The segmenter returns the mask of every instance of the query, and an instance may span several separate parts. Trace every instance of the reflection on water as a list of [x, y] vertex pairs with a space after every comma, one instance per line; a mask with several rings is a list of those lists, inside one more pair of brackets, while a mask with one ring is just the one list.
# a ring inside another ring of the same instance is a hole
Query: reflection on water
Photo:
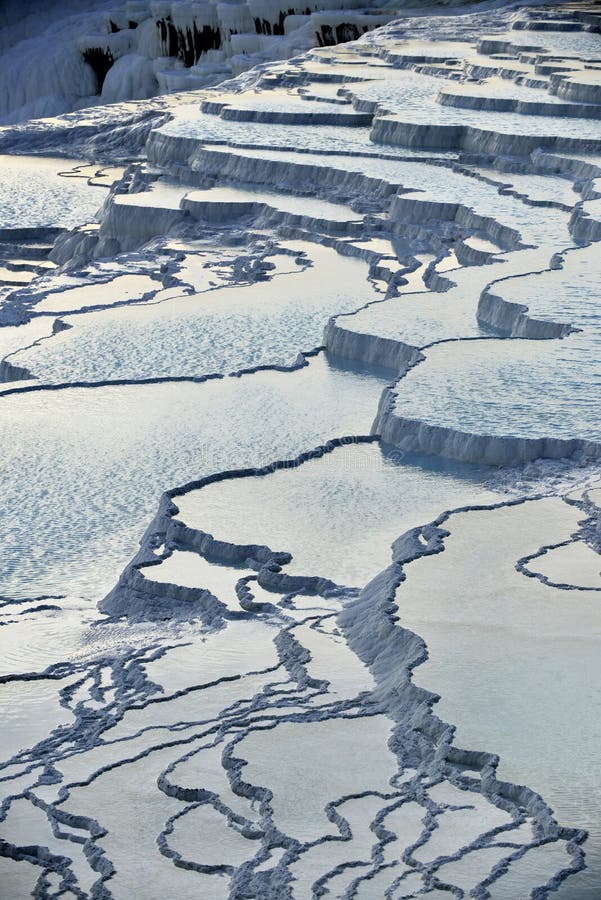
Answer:
[[285, 571], [306, 575], [321, 575], [343, 585], [361, 586], [389, 563], [391, 542], [407, 529], [436, 517], [441, 509], [472, 502], [491, 502], [497, 496], [484, 488], [483, 481], [491, 470], [450, 464], [442, 468], [429, 465], [428, 460], [405, 461], [401, 454], [383, 453], [379, 445], [343, 446], [317, 460], [312, 460], [295, 469], [283, 469], [264, 477], [237, 479], [215, 483], [175, 499], [179, 512], [177, 517], [188, 525], [213, 534], [215, 538], [241, 544], [256, 543], [292, 553], [293, 559]]
[[[601, 734], [601, 636], [598, 613], [598, 591], [561, 591], [517, 571], [516, 560], [544, 545], [569, 539], [583, 517], [582, 511], [554, 498], [491, 511], [454, 514], [443, 526], [450, 531], [441, 554], [411, 563], [406, 569], [407, 579], [396, 592], [401, 624], [418, 633], [427, 642], [429, 658], [413, 675], [419, 684], [442, 695], [437, 714], [457, 725], [456, 745], [491, 750], [501, 755], [500, 778], [529, 785], [553, 808], [561, 825], [588, 828], [587, 860], [590, 870], [577, 884], [591, 884], [601, 878], [601, 831], [599, 824], [601, 785], [597, 760]], [[595, 896], [566, 885], [562, 896], [566, 899]], [[562, 581], [569, 584], [576, 569], [566, 560]], [[493, 894], [500, 897], [522, 896], [509, 878], [515, 892]]]
[[20, 596], [67, 591], [98, 599], [109, 587], [132, 554], [165, 489], [222, 469], [261, 465], [298, 454], [300, 447], [309, 449], [339, 434], [368, 434], [385, 380], [385, 375], [358, 375], [331, 365], [321, 355], [299, 371], [286, 374], [267, 372], [199, 384], [183, 383], [73, 389], [12, 395], [1, 400], [0, 416], [3, 452], [0, 462], [3, 491], [0, 503], [3, 520], [8, 524], [2, 536], [3, 593]]
[[16, 228], [40, 226], [58, 226], [70, 228], [93, 220], [97, 211], [106, 197], [106, 188], [87, 184], [87, 179], [61, 177], [60, 172], [65, 172], [77, 165], [77, 161], [44, 157], [10, 156], [0, 155], [0, 228]]

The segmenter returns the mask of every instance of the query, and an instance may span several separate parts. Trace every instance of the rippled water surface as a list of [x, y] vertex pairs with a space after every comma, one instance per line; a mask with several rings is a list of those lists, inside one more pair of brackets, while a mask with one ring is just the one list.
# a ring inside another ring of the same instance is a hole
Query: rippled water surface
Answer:
[[11, 156], [0, 156], [0, 227], [6, 228], [46, 226], [59, 226], [67, 228], [92, 221], [106, 196], [106, 188], [88, 185], [86, 177], [61, 177], [60, 172], [72, 172], [78, 161], [43, 157]]
[[300, 371], [282, 375], [271, 372], [198, 384], [181, 383], [32, 392], [3, 398], [0, 413], [4, 450], [2, 458], [2, 517], [8, 524], [2, 540], [3, 591], [9, 595], [31, 596], [48, 592], [82, 593], [97, 599], [107, 589], [136, 547], [163, 490], [216, 471], [248, 465], [264, 465], [278, 458], [294, 456], [340, 434], [368, 434], [385, 378], [378, 375], [361, 375], [331, 366], [321, 355]]

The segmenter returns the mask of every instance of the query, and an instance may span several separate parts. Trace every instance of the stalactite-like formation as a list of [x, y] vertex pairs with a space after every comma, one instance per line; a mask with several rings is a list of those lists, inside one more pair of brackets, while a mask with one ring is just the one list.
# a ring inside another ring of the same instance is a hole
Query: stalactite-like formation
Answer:
[[99, 47], [90, 47], [83, 51], [83, 58], [86, 63], [92, 67], [97, 81], [97, 88], [96, 93], [100, 94], [107, 74], [115, 61], [111, 52]]

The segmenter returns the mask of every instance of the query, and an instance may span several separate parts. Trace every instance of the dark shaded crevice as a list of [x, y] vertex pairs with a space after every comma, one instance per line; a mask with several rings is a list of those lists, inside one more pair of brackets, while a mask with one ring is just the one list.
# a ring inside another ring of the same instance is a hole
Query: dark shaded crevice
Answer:
[[263, 18], [255, 17], [254, 21], [257, 34], [272, 35], [271, 23], [267, 20]]
[[368, 26], [361, 27], [353, 23], [342, 23], [334, 27], [324, 23], [316, 33], [317, 42], [320, 47], [329, 46], [356, 40], [364, 33], [368, 31]]
[[157, 26], [164, 55], [181, 59], [186, 67], [190, 67], [194, 65], [202, 54], [221, 47], [221, 35], [220, 28], [205, 24], [200, 30], [194, 22], [191, 28], [187, 27], [183, 30], [176, 27], [169, 18], [157, 20]]
[[114, 62], [114, 58], [110, 51], [97, 47], [92, 47], [83, 51], [83, 59], [94, 71], [96, 79], [96, 94], [100, 94], [107, 74]]

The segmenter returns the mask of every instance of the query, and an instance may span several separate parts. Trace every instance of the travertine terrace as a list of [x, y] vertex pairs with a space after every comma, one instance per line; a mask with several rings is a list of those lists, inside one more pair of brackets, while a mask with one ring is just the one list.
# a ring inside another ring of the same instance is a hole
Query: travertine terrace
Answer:
[[89, 76], [89, 95], [7, 102], [0, 137], [0, 440], [2, 447], [0, 626], [0, 897], [265, 900], [445, 898], [598, 900], [601, 895], [601, 795], [598, 772], [601, 708], [601, 423], [600, 419], [601, 9], [596, 3], [403, 9], [352, 4], [281, 11], [277, 4], [249, 0], [244, 4], [131, 3], [80, 30], [69, 78]]

